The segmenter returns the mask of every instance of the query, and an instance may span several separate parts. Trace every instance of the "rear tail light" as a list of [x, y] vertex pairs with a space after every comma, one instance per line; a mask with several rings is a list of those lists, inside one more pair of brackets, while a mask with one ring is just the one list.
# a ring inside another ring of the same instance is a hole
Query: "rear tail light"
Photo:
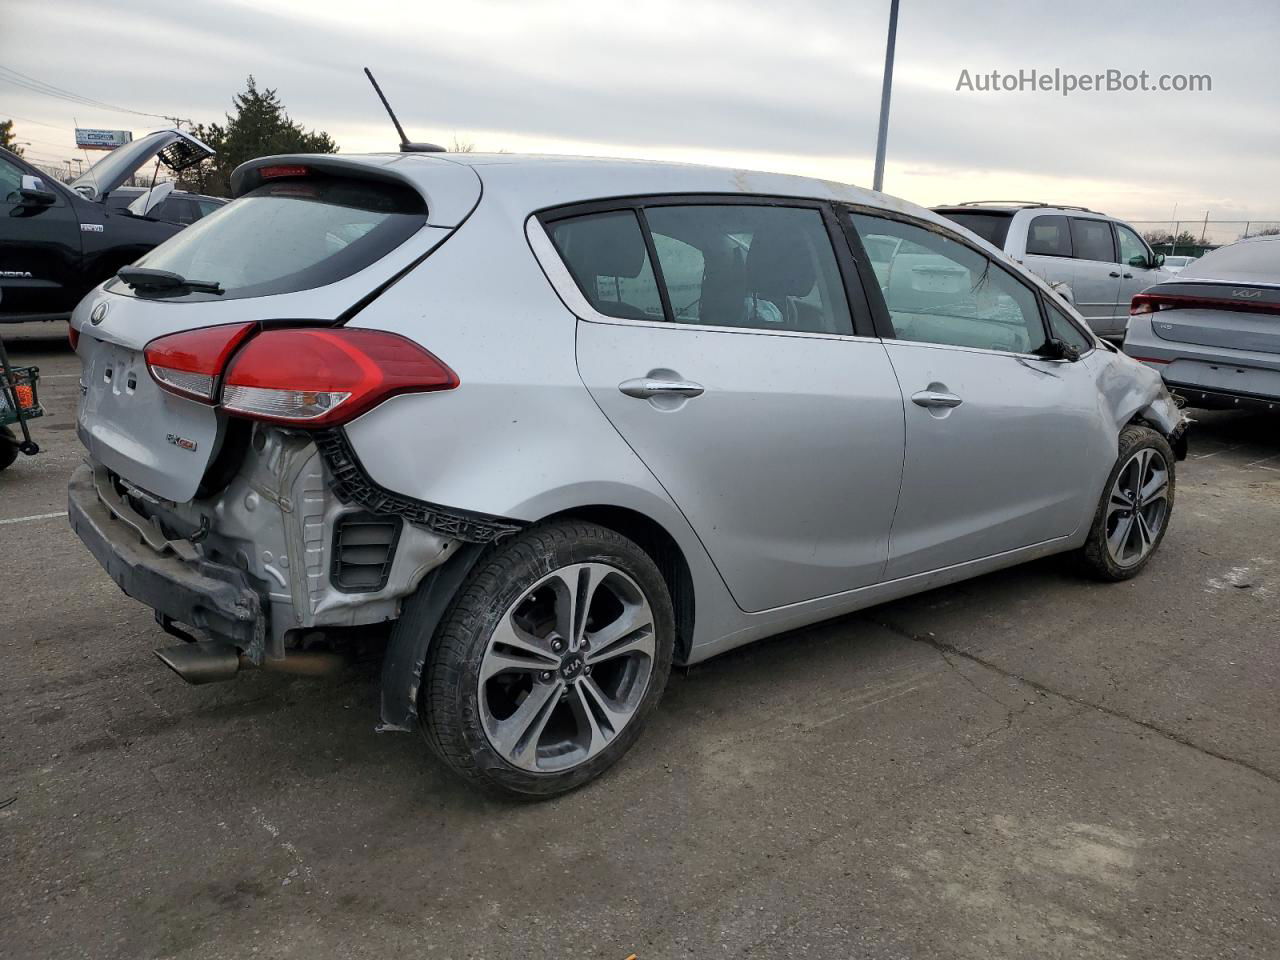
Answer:
[[175, 394], [207, 403], [215, 402], [219, 377], [231, 355], [256, 326], [252, 322], [202, 328], [160, 337], [148, 343], [143, 353], [152, 378], [164, 389]]
[[1131, 303], [1130, 315], [1152, 314], [1166, 310], [1183, 308], [1188, 309], [1200, 308], [1280, 315], [1280, 304], [1237, 298], [1229, 298], [1194, 296], [1178, 294], [1162, 294], [1142, 293], [1134, 296]]
[[68, 325], [68, 340], [73, 353], [78, 349], [79, 332], [75, 327]]
[[235, 356], [225, 376], [221, 404], [224, 410], [255, 419], [299, 426], [330, 426], [349, 421], [395, 394], [453, 389], [460, 384], [456, 375], [447, 365], [418, 345], [398, 335], [381, 331], [347, 328], [288, 328], [264, 331], [249, 341]]

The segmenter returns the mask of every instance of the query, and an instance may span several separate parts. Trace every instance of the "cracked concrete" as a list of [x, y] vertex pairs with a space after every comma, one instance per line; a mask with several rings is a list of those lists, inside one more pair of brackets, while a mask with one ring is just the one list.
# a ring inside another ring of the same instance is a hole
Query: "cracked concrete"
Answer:
[[[1051, 560], [926, 594], [734, 652], [674, 678], [654, 724], [630, 756], [598, 784], [550, 803], [511, 803], [470, 793], [431, 760], [416, 736], [376, 735], [377, 667], [369, 663], [328, 684], [254, 673], [231, 685], [184, 687], [149, 652], [166, 641], [144, 610], [118, 593], [58, 517], [0, 526], [0, 545], [34, 574], [0, 594], [0, 865], [0, 956], [20, 958], [466, 957], [739, 958], [1254, 958], [1280, 956], [1280, 742], [1277, 732], [1280, 474], [1251, 464], [1280, 452], [1276, 421], [1236, 414], [1204, 414], [1181, 471], [1175, 522], [1161, 553], [1138, 580], [1109, 586], [1082, 581]], [[75, 365], [55, 339], [16, 344], [18, 359], [41, 363], [52, 415], [38, 429], [47, 452], [0, 475], [0, 520], [60, 512], [66, 478], [80, 456], [71, 429]], [[1220, 590], [1206, 585], [1239, 567], [1248, 571]]]

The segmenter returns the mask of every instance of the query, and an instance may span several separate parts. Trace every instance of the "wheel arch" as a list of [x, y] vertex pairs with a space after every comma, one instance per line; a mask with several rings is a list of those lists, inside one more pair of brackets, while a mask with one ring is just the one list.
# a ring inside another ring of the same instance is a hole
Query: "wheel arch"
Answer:
[[670, 592], [676, 624], [675, 657], [677, 662], [685, 662], [692, 647], [696, 609], [694, 580], [689, 563], [675, 538], [658, 522], [640, 511], [615, 505], [598, 504], [568, 508], [543, 519], [549, 521], [571, 518], [598, 524], [631, 539], [654, 560]]
[[[450, 558], [427, 574], [405, 603], [384, 655], [381, 673], [381, 731], [411, 731], [419, 715], [419, 697], [426, 661], [438, 629], [457, 595], [484, 556], [502, 545], [502, 539], [490, 544], [463, 543]], [[653, 559], [670, 592], [676, 621], [676, 661], [685, 662], [692, 647], [695, 611], [695, 591], [693, 573], [683, 550], [663, 525], [640, 511], [615, 505], [591, 504], [563, 509], [539, 519], [536, 524], [571, 518], [601, 525], [631, 539]]]

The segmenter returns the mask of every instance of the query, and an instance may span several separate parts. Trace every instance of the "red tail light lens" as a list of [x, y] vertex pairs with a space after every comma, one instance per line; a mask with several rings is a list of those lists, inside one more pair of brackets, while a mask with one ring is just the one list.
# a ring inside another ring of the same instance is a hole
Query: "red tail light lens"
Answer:
[[70, 346], [74, 353], [77, 349], [80, 334], [78, 330], [69, 324], [68, 327], [68, 338]]
[[396, 394], [454, 389], [460, 383], [455, 373], [435, 356], [413, 342], [393, 333], [351, 328], [294, 328], [263, 331], [247, 343], [236, 355], [225, 377], [221, 404], [224, 410], [259, 420], [310, 427], [329, 426], [347, 422]]
[[263, 180], [290, 177], [307, 176], [310, 172], [308, 167], [301, 165], [273, 165], [259, 168], [257, 172]]
[[1135, 315], [1156, 313], [1165, 310], [1182, 308], [1189, 309], [1197, 308], [1226, 310], [1236, 312], [1280, 314], [1280, 304], [1244, 299], [1233, 299], [1172, 294], [1156, 294], [1142, 293], [1134, 296], [1131, 303], [1130, 314]]
[[145, 345], [144, 356], [152, 377], [162, 388], [178, 395], [208, 403], [214, 403], [219, 376], [232, 353], [256, 326], [252, 322], [195, 329], [158, 338]]

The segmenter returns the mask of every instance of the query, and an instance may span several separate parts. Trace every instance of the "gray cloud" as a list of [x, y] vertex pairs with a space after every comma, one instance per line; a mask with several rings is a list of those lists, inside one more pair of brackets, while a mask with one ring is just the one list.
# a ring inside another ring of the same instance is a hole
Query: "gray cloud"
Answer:
[[[466, 4], [406, 3], [393, 15], [347, 4], [348, 22], [229, 2], [175, 5], [157, 0], [119, 0], [108, 18], [101, 4], [10, 1], [2, 60], [15, 68], [93, 97], [206, 120], [220, 118], [248, 73], [278, 89], [296, 120], [343, 137], [384, 119], [358, 69], [372, 65], [408, 127], [422, 139], [447, 139], [448, 132], [481, 130], [636, 147], [680, 147], [851, 159], [850, 179], [866, 180], [865, 160], [873, 150], [887, 4], [828, 0], [749, 5], [725, 0], [663, 4], [491, 0]], [[1223, 0], [1214, 4], [1168, 2], [1136, 12], [1115, 5], [996, 0], [981, 5], [903, 0], [890, 146], [890, 163], [939, 171], [998, 170], [1047, 177], [1152, 182], [1280, 216], [1280, 191], [1271, 172], [1280, 143], [1271, 52], [1280, 33], [1280, 5]], [[953, 90], [959, 71], [1055, 67], [1082, 72], [1107, 68], [1212, 74], [1215, 89], [1209, 94], [976, 94]], [[0, 85], [0, 110], [57, 123], [86, 111]], [[129, 123], [129, 118], [105, 114], [92, 122]], [[469, 19], [474, 29], [460, 31], [446, 20]]]

